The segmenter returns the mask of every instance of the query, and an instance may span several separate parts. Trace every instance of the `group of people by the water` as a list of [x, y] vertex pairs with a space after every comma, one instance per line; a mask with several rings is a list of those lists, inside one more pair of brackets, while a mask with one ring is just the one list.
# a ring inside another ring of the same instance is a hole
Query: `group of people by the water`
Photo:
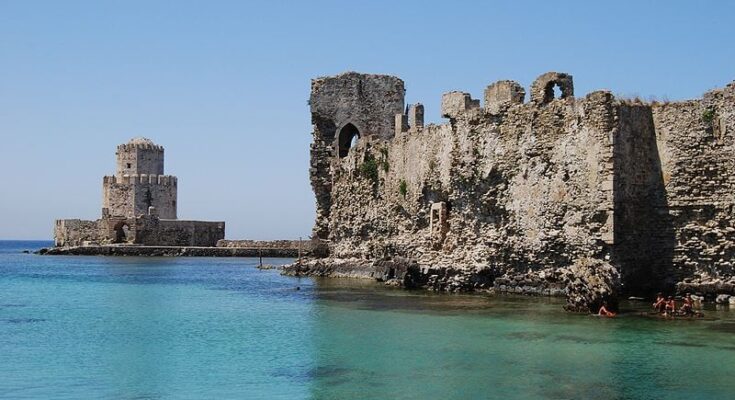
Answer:
[[654, 303], [651, 305], [658, 314], [666, 317], [681, 316], [695, 316], [701, 314], [693, 310], [694, 301], [690, 293], [687, 293], [682, 300], [682, 304], [680, 308], [677, 308], [676, 299], [672, 296], [665, 297], [662, 293], [659, 292]]
[[[694, 310], [694, 300], [689, 292], [683, 297], [681, 307], [677, 308], [676, 300], [674, 296], [665, 297], [662, 293], [659, 292], [654, 303], [652, 305], [657, 314], [667, 317], [686, 316], [684, 317], [702, 316], [702, 313]], [[607, 302], [603, 302], [599, 309], [597, 315], [605, 317], [615, 317], [616, 313], [610, 310]]]

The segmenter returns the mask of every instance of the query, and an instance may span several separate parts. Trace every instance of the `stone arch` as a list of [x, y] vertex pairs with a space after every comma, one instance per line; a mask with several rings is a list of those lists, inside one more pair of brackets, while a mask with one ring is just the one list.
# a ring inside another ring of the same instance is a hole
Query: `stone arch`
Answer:
[[129, 224], [125, 221], [118, 221], [113, 228], [115, 236], [113, 242], [114, 243], [124, 243], [128, 241], [129, 237], [130, 229]]
[[356, 144], [359, 139], [361, 135], [359, 130], [353, 123], [348, 123], [340, 129], [337, 140], [337, 153], [340, 158], [346, 157], [348, 154], [351, 147]]
[[574, 97], [573, 80], [571, 75], [565, 73], [549, 72], [538, 77], [533, 83], [531, 87], [531, 101], [540, 105], [546, 104], [555, 99], [554, 88], [558, 87], [561, 93], [560, 98], [564, 99]]

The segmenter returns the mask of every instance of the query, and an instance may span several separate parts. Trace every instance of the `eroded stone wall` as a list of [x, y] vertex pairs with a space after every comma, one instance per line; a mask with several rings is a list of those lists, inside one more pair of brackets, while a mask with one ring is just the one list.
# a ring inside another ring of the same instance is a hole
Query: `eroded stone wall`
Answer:
[[[329, 258], [314, 263], [314, 270], [365, 271], [365, 276], [377, 276], [388, 261], [420, 272], [411, 279], [441, 290], [484, 288], [546, 294], [572, 288], [579, 265], [593, 265], [615, 278], [619, 270], [624, 292], [644, 294], [708, 274], [732, 280], [732, 191], [735, 178], [732, 167], [733, 86], [707, 94], [704, 99], [663, 105], [619, 100], [607, 91], [593, 92], [581, 98], [574, 97], [572, 76], [564, 73], [544, 73], [531, 87], [531, 102], [524, 103], [525, 90], [513, 81], [501, 81], [487, 87], [484, 107], [468, 93], [450, 91], [442, 99], [442, 115], [449, 119], [447, 124], [423, 126], [423, 108], [420, 125], [402, 112], [403, 99], [386, 95], [397, 77], [351, 74], [317, 80], [334, 82], [328, 96], [321, 98], [319, 85], [312, 88], [312, 117], [314, 124], [311, 177], [317, 200], [315, 235], [329, 247]], [[359, 142], [342, 155], [330, 147], [337, 125], [368, 120], [379, 132], [362, 131]], [[375, 91], [356, 96], [355, 81], [370, 80]], [[553, 99], [554, 86], [561, 88], [561, 98]], [[383, 108], [375, 102], [384, 97], [389, 99]], [[394, 128], [389, 135], [383, 128], [392, 122]], [[345, 104], [355, 114], [347, 114], [342, 108]], [[310, 273], [303, 265], [298, 273]]]

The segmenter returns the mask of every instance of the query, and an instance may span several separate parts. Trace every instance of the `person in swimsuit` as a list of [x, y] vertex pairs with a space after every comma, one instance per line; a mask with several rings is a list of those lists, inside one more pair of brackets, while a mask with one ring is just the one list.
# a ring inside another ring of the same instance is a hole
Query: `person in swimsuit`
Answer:
[[690, 294], [688, 292], [683, 300], [683, 304], [680, 310], [681, 313], [685, 315], [692, 315], [694, 314], [693, 309], [693, 301]]
[[656, 300], [653, 304], [653, 308], [659, 313], [664, 313], [666, 308], [666, 300], [662, 293], [659, 292], [657, 295]]
[[615, 313], [608, 310], [607, 307], [608, 306], [607, 302], [603, 302], [598, 312], [598, 315], [601, 316], [609, 317], [613, 317], [616, 315]]
[[674, 315], [676, 312], [676, 305], [675, 300], [672, 296], [668, 296], [668, 298], [666, 302], [665, 311], [664, 315]]

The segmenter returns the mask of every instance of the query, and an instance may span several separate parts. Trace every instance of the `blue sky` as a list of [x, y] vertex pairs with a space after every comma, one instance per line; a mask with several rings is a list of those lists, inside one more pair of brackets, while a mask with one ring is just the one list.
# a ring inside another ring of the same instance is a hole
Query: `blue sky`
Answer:
[[96, 218], [100, 215], [102, 175], [114, 173], [114, 147], [134, 136], [147, 136], [166, 148], [166, 172], [179, 176], [179, 218], [227, 220], [227, 237], [263, 239], [308, 237], [314, 217], [314, 201], [308, 181], [308, 155], [311, 129], [308, 105], [310, 78], [351, 70], [399, 75], [406, 82], [407, 102], [425, 103], [428, 122], [440, 122], [438, 105], [442, 92], [461, 89], [480, 99], [484, 86], [501, 79], [514, 79], [527, 87], [536, 76], [551, 70], [572, 73], [577, 97], [598, 89], [609, 89], [618, 94], [674, 100], [693, 98], [735, 80], [735, 2], [633, 1], [599, 2], [586, 1], [524, 2], [371, 1], [353, 2], [321, 1], [0, 1], [0, 167], [3, 173], [0, 197], [0, 239], [51, 239], [54, 218]]

